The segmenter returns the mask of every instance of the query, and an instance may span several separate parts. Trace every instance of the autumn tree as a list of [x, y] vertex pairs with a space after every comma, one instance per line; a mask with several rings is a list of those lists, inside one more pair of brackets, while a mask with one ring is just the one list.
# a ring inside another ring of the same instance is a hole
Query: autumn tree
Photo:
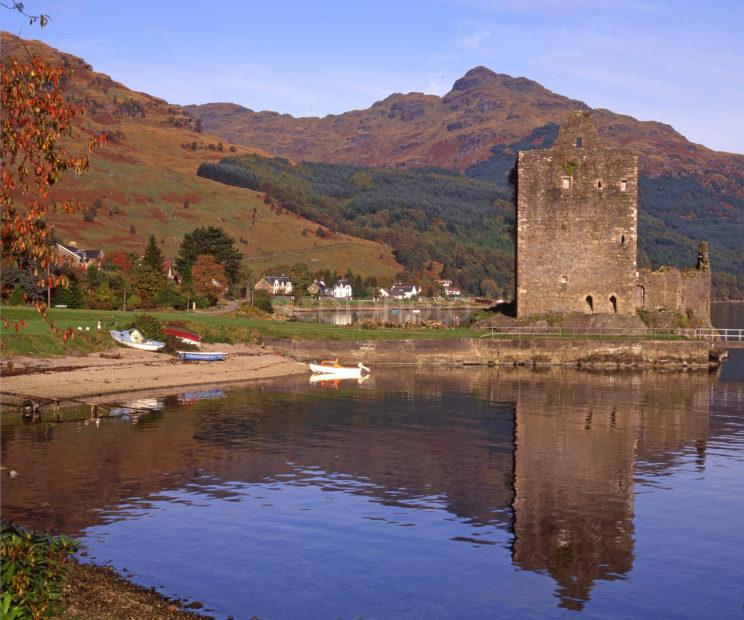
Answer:
[[[58, 141], [72, 135], [73, 120], [84, 113], [82, 109], [66, 104], [60, 86], [63, 71], [35, 57], [21, 64], [14, 57], [3, 62], [0, 78], [0, 128], [2, 132], [0, 159], [3, 163], [1, 176], [0, 205], [2, 212], [1, 250], [4, 264], [32, 263], [34, 276], [40, 279], [46, 270], [49, 285], [56, 286], [65, 282], [64, 276], [54, 276], [47, 268], [55, 259], [48, 217], [56, 213], [73, 213], [77, 206], [70, 200], [63, 201], [52, 198], [48, 192], [61, 178], [64, 172], [71, 171], [79, 175], [89, 168], [88, 156], [71, 154]], [[88, 140], [89, 150], [105, 141], [104, 135]]]
[[201, 294], [208, 298], [211, 304], [215, 304], [227, 288], [228, 283], [226, 278], [224, 266], [216, 261], [214, 256], [207, 254], [202, 254], [197, 257], [191, 268], [191, 276], [197, 291]]
[[123, 273], [129, 273], [132, 269], [133, 263], [129, 256], [124, 252], [119, 250], [113, 253], [109, 258], [109, 262], [116, 267]]
[[238, 283], [242, 255], [235, 247], [235, 240], [231, 237], [221, 228], [209, 226], [198, 228], [184, 235], [176, 262], [177, 269], [186, 279], [190, 277], [191, 269], [199, 255], [212, 255], [224, 268], [224, 274], [231, 285]]

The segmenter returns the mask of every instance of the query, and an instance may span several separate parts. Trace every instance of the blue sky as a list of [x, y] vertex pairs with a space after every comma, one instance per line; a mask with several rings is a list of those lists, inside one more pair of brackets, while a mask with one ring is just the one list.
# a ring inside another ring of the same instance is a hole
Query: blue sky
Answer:
[[553, 91], [644, 120], [666, 121], [690, 139], [716, 149], [744, 153], [744, 3], [740, 0], [675, 1], [635, 0], [367, 0], [328, 1], [182, 1], [25, 0], [26, 12], [50, 14], [52, 21], [43, 31], [2, 9], [2, 29], [37, 39], [86, 59], [94, 68], [131, 87], [180, 104], [230, 101], [258, 110], [266, 109], [303, 116], [321, 116], [366, 107], [393, 92], [418, 91], [443, 95], [457, 78], [476, 65], [484, 65], [497, 72], [534, 79]]

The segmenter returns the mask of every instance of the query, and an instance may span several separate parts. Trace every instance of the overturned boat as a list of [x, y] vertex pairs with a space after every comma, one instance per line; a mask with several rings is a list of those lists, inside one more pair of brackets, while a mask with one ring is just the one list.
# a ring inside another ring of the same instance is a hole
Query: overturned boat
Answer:
[[165, 327], [163, 331], [167, 335], [173, 336], [178, 340], [184, 343], [197, 347], [201, 347], [201, 340], [200, 336], [187, 330], [176, 327]]

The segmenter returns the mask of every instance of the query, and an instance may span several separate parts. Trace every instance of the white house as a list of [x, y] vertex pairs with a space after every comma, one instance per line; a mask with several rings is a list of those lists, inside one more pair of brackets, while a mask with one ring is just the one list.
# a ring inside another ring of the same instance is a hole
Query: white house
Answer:
[[377, 298], [383, 299], [388, 298], [390, 297], [390, 293], [385, 289], [380, 287], [377, 291]]
[[332, 290], [332, 297], [339, 299], [352, 299], [352, 287], [350, 282], [346, 279], [342, 279], [336, 282]]
[[289, 277], [283, 275], [281, 276], [263, 276], [254, 286], [254, 290], [268, 290], [273, 295], [291, 295], [293, 288], [292, 283]]
[[408, 285], [396, 284], [391, 289], [390, 294], [394, 299], [403, 300], [407, 300], [417, 296], [421, 293], [421, 289], [415, 285]]

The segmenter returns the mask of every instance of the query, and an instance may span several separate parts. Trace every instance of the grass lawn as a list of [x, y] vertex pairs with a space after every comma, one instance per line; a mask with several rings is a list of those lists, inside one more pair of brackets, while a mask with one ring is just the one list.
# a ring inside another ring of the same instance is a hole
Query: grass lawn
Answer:
[[[466, 327], [437, 330], [422, 328], [401, 329], [388, 328], [367, 329], [318, 323], [265, 320], [245, 317], [238, 314], [197, 313], [173, 311], [169, 312], [147, 312], [166, 322], [180, 322], [201, 335], [204, 341], [229, 343], [254, 342], [258, 336], [316, 340], [381, 340], [473, 338], [483, 336], [483, 332]], [[48, 314], [49, 322], [60, 329], [73, 327], [75, 338], [64, 344], [60, 335], [51, 333], [50, 326], [33, 307], [11, 307], [3, 306], [0, 310], [3, 319], [9, 321], [9, 326], [0, 328], [3, 355], [19, 354], [46, 356], [103, 350], [114, 345], [107, 331], [111, 329], [124, 329], [136, 324], [136, 318], [145, 312], [129, 312], [79, 309], [49, 309]], [[676, 340], [679, 336], [658, 334], [646, 336], [613, 336], [581, 335], [564, 337], [591, 340]], [[493, 334], [495, 339], [519, 339], [519, 335]], [[15, 332], [14, 324], [22, 318], [26, 325]], [[521, 340], [543, 337], [522, 335]], [[96, 328], [99, 320], [102, 325], [101, 332]], [[84, 331], [77, 331], [79, 325]]]
[[[74, 328], [75, 338], [64, 344], [60, 335], [52, 334], [48, 323], [31, 307], [14, 307], [2, 306], [0, 313], [1, 317], [10, 322], [8, 328], [0, 327], [3, 355], [22, 354], [43, 356], [58, 355], [74, 352], [86, 352], [106, 349], [114, 344], [107, 331], [111, 329], [124, 329], [136, 323], [136, 317], [145, 312], [134, 312], [76, 309], [48, 309], [49, 322], [60, 329]], [[452, 338], [475, 337], [480, 333], [465, 327], [445, 330], [381, 328], [377, 329], [363, 329], [325, 324], [266, 320], [242, 317], [238, 314], [195, 313], [178, 311], [166, 312], [146, 312], [166, 322], [175, 321], [185, 323], [190, 328], [201, 335], [206, 342], [224, 342], [231, 343], [255, 341], [256, 335], [277, 337], [322, 340], [384, 340], [414, 338]], [[26, 325], [15, 332], [14, 323], [22, 318]], [[103, 325], [101, 331], [96, 330], [98, 321]], [[84, 331], [77, 331], [79, 325]]]

